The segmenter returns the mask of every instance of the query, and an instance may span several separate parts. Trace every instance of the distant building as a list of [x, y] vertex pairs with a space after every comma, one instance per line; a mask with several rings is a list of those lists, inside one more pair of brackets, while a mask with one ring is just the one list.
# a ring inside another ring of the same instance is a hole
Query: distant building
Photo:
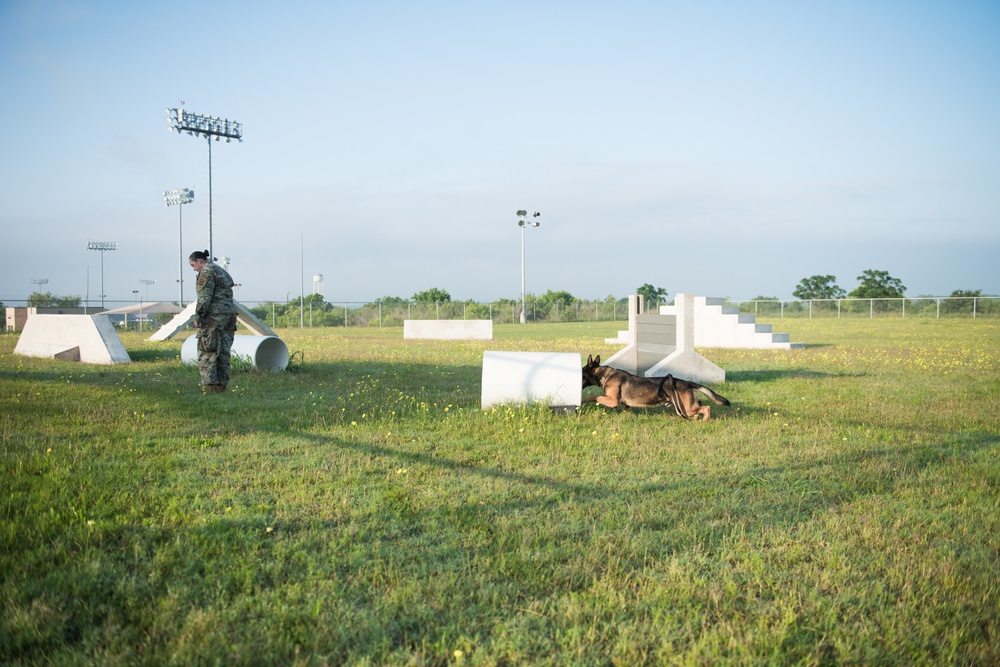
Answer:
[[91, 315], [105, 312], [105, 310], [100, 308], [86, 307], [6, 307], [6, 331], [11, 332], [21, 331], [28, 317], [34, 314], [87, 314]]

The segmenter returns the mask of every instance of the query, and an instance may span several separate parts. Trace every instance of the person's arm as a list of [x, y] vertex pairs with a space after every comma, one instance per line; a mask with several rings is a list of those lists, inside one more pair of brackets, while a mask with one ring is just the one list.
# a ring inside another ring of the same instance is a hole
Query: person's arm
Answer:
[[200, 326], [200, 322], [208, 317], [211, 304], [215, 289], [215, 274], [207, 267], [198, 272], [197, 283], [196, 326]]

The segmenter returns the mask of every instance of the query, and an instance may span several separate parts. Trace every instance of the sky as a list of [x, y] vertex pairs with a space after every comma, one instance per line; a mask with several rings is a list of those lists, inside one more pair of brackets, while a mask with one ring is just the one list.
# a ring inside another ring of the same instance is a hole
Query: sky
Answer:
[[[967, 0], [661, 1], [352, 2], [138, 2], [83, 0], [0, 0], [0, 229], [0, 301], [10, 306], [38, 290], [100, 302], [102, 284], [108, 308], [141, 299], [171, 301], [195, 296], [188, 254], [208, 248], [208, 141], [168, 131], [168, 107], [243, 123], [243, 142], [212, 142], [212, 254], [228, 258], [240, 302], [285, 301], [316, 288], [331, 302], [365, 302], [438, 288], [459, 300], [519, 299], [523, 266], [526, 292], [565, 291], [580, 299], [624, 298], [643, 284], [702, 296], [790, 298], [801, 279], [830, 274], [848, 292], [865, 270], [885, 271], [905, 284], [907, 296], [945, 296], [960, 288], [1000, 295], [1000, 2]], [[184, 186], [196, 191], [193, 204], [165, 207], [163, 191]], [[519, 228], [518, 209], [540, 212], [538, 228]], [[117, 251], [88, 251], [89, 241], [117, 241]]]

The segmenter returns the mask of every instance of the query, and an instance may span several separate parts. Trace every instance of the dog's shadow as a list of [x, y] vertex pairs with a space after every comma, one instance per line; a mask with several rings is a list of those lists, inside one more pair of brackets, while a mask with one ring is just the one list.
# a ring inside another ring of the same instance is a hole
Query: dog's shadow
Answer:
[[863, 376], [865, 372], [837, 373], [832, 373], [800, 369], [770, 369], [766, 370], [726, 371], [726, 383], [753, 382], [767, 382], [785, 379], [823, 379], [848, 376]]

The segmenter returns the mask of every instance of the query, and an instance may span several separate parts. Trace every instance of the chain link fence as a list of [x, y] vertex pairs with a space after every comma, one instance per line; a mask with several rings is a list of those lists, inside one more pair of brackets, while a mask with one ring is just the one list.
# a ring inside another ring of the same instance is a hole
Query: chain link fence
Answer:
[[[520, 323], [521, 302], [507, 299], [492, 302], [456, 301], [430, 303], [395, 300], [391, 303], [375, 302], [328, 302], [315, 295], [306, 298], [303, 308], [298, 298], [288, 301], [240, 301], [260, 319], [272, 327], [400, 327], [406, 319], [488, 319], [497, 324]], [[761, 321], [790, 318], [1000, 318], [1000, 297], [991, 296], [972, 297], [913, 297], [899, 298], [788, 300], [725, 300], [726, 305], [739, 307], [740, 312], [753, 314]], [[528, 298], [524, 321], [534, 323], [561, 322], [628, 322], [628, 298], [607, 297], [601, 300], [575, 300], [568, 303]], [[111, 316], [120, 328], [154, 329], [166, 323], [171, 315], [145, 315], [141, 317]], [[23, 300], [2, 302], [7, 308], [7, 330], [21, 329], [15, 324], [26, 317], [25, 308], [31, 304]], [[102, 308], [83, 305], [79, 307], [39, 307], [37, 312], [84, 313], [100, 313]], [[132, 303], [107, 301], [106, 308], [111, 309]], [[647, 304], [647, 312], [656, 312], [658, 304]]]
[[[490, 319], [497, 325], [520, 322], [521, 307], [519, 302], [501, 301], [489, 303], [467, 302], [420, 303], [412, 302], [390, 304], [345, 302], [316, 304], [307, 300], [304, 309], [300, 309], [299, 300], [286, 304], [271, 302], [246, 305], [271, 326], [402, 326], [404, 319]], [[1000, 297], [917, 297], [911, 298], [841, 299], [799, 301], [759, 300], [745, 301], [727, 300], [725, 304], [738, 307], [740, 312], [755, 314], [760, 320], [790, 318], [874, 318], [878, 317], [971, 318], [1000, 316]], [[628, 322], [628, 299], [624, 298], [563, 303], [529, 299], [525, 311], [525, 322]], [[647, 307], [647, 312], [657, 312], [656, 304]]]

